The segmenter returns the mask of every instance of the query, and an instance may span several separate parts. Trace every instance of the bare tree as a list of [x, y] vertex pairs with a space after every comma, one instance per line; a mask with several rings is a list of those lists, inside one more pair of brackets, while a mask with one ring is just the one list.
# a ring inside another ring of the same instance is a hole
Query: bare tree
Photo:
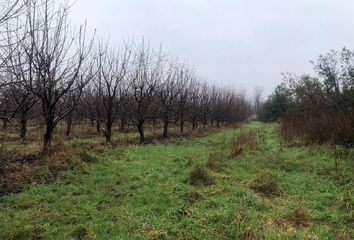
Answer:
[[14, 76], [8, 71], [5, 75], [5, 79], [10, 79], [7, 85], [0, 88], [0, 118], [3, 122], [3, 129], [6, 129], [7, 123], [11, 121], [20, 110], [21, 115], [28, 111], [32, 108], [33, 104], [32, 104], [35, 100], [31, 94], [27, 90], [23, 88], [18, 81], [14, 80]]
[[37, 102], [37, 98], [29, 91], [28, 90], [23, 88], [21, 84], [14, 84], [16, 85], [12, 85], [10, 91], [11, 91], [11, 95], [14, 102], [18, 108], [18, 112], [20, 115], [20, 136], [21, 140], [26, 138], [27, 128], [28, 114], [29, 112]]
[[201, 96], [201, 89], [200, 82], [196, 81], [191, 81], [190, 84], [189, 88], [189, 92], [188, 111], [189, 119], [192, 125], [192, 129], [195, 130], [196, 130], [199, 120], [200, 122], [201, 112], [201, 108], [200, 104]]
[[210, 90], [209, 86], [205, 83], [201, 86], [200, 101], [200, 112], [201, 116], [200, 117], [200, 121], [203, 125], [204, 129], [205, 129], [207, 124], [208, 124], [209, 119], [208, 119], [211, 113], [211, 103]]
[[71, 109], [67, 114], [65, 117], [66, 125], [66, 129], [65, 134], [67, 137], [70, 136], [74, 119], [74, 113], [77, 109], [78, 101], [76, 94], [70, 91], [65, 95], [62, 98], [61, 105], [66, 109]]
[[[65, 6], [56, 6], [54, 0], [43, 0], [40, 5], [37, 0], [31, 0], [28, 5], [26, 24], [26, 28], [29, 33], [29, 37], [21, 44], [20, 54], [24, 53], [25, 61], [18, 65], [27, 68], [20, 71], [26, 74], [23, 80], [24, 87], [30, 90], [33, 94], [39, 98], [42, 106], [42, 112], [46, 128], [44, 136], [44, 145], [43, 149], [47, 150], [51, 143], [53, 132], [57, 124], [70, 113], [79, 99], [83, 89], [92, 75], [92, 68], [87, 65], [87, 69], [83, 70], [85, 61], [92, 45], [86, 45], [85, 25], [80, 26], [78, 30], [70, 29], [68, 17], [69, 8]], [[67, 108], [62, 103], [62, 98], [67, 94], [71, 94], [75, 99], [75, 104]]]
[[19, 14], [26, 4], [27, 1], [19, 0], [12, 1], [8, 0], [4, 0], [0, 2], [0, 25], [1, 25], [15, 17]]
[[125, 107], [125, 111], [129, 113], [128, 115], [131, 121], [136, 125], [139, 132], [141, 143], [145, 142], [144, 125], [147, 121], [152, 119], [153, 115], [156, 111], [156, 105], [153, 101], [157, 90], [161, 83], [163, 64], [163, 59], [160, 51], [155, 53], [148, 44], [147, 47], [143, 41], [140, 48], [136, 54], [133, 63], [132, 71], [130, 71], [130, 75], [128, 81], [128, 85], [131, 96], [131, 101]]
[[180, 70], [180, 79], [181, 89], [178, 96], [178, 103], [177, 101], [179, 111], [178, 112], [180, 124], [180, 133], [182, 133], [183, 135], [186, 116], [186, 112], [187, 104], [189, 100], [190, 91], [189, 87], [191, 83], [191, 82], [194, 78], [194, 72], [189, 69], [185, 66]]
[[15, 116], [16, 113], [19, 112], [21, 117], [20, 118], [21, 127], [20, 130], [20, 136], [22, 140], [26, 137], [27, 127], [27, 121], [28, 113], [37, 101], [36, 96], [32, 94], [32, 93], [23, 83], [27, 80], [28, 74], [32, 69], [30, 63], [26, 58], [24, 53], [20, 50], [20, 46], [23, 44], [24, 38], [28, 33], [25, 31], [21, 31], [20, 32], [21, 28], [15, 26], [16, 34], [11, 33], [10, 27], [11, 26], [7, 25], [7, 52], [8, 56], [4, 64], [6, 74], [9, 85], [9, 92], [11, 93], [11, 97], [16, 107], [12, 114], [8, 116], [8, 119]]
[[4, 86], [2, 90], [0, 93], [0, 119], [1, 119], [3, 123], [2, 127], [4, 130], [7, 129], [7, 124], [10, 119], [14, 116], [16, 111], [10, 110], [11, 108], [12, 110], [11, 102], [10, 98], [11, 99], [10, 95], [9, 86], [5, 87]]
[[219, 106], [219, 99], [221, 99], [220, 92], [221, 92], [217, 87], [213, 86], [210, 91], [210, 111], [211, 125], [214, 126], [214, 124], [217, 118], [218, 118], [217, 113]]
[[[27, 0], [2, 0], [0, 3], [0, 69], [2, 69], [8, 60], [8, 59], [12, 54], [12, 52], [8, 50], [16, 48], [20, 43], [24, 36], [24, 34], [20, 40], [19, 37], [18, 32], [21, 27], [21, 22], [20, 24], [19, 16], [23, 15], [23, 11], [27, 3]], [[10, 79], [6, 79], [8, 81], [3, 81], [4, 79], [0, 79], [0, 88], [12, 84], [8, 80]], [[17, 39], [11, 41], [9, 46], [9, 38]]]
[[165, 78], [158, 93], [160, 99], [161, 109], [161, 115], [163, 122], [163, 134], [164, 138], [168, 138], [168, 126], [171, 122], [172, 118], [178, 114], [179, 110], [178, 97], [183, 89], [183, 76], [181, 73], [181, 68], [176, 64], [171, 63], [165, 75]]
[[[190, 123], [194, 131], [200, 122], [205, 128], [208, 124], [220, 126], [246, 120], [250, 113], [250, 104], [246, 101], [244, 92], [214, 87], [197, 77], [193, 70], [186, 65], [172, 61], [163, 56], [161, 50], [155, 51], [143, 41], [138, 48], [126, 44], [114, 51], [108, 44], [97, 46], [97, 53], [90, 55], [93, 42], [86, 39], [86, 24], [74, 29], [69, 23], [69, 6], [59, 4], [54, 0], [3, 0], [0, 5], [0, 117], [4, 126], [19, 113], [21, 125], [20, 137], [25, 139], [28, 115], [39, 122], [45, 129], [43, 140], [43, 150], [47, 150], [51, 145], [54, 130], [60, 121], [66, 120], [66, 135], [70, 136], [72, 125], [76, 122], [89, 119], [93, 127], [96, 122], [97, 133], [103, 132], [106, 140], [111, 142], [113, 126], [116, 120], [120, 120], [120, 129], [124, 130], [125, 126], [131, 124], [137, 127], [141, 142], [145, 141], [144, 127], [148, 123], [163, 123], [163, 136], [167, 138], [170, 125], [179, 123], [180, 132], [183, 133], [186, 122]], [[256, 95], [255, 108], [260, 104], [261, 91]], [[347, 60], [346, 65], [352, 66], [352, 62]], [[349, 77], [352, 68], [347, 67]], [[353, 82], [351, 77], [348, 82], [349, 86]]]
[[88, 86], [84, 89], [79, 105], [81, 109], [83, 117], [89, 120], [91, 124], [89, 124], [93, 127], [94, 127], [97, 119], [96, 110], [95, 103], [96, 105], [96, 90], [93, 84], [88, 84]]
[[101, 46], [98, 51], [98, 55], [97, 60], [98, 70], [97, 79], [100, 83], [98, 85], [102, 87], [103, 94], [102, 95], [102, 101], [105, 113], [104, 120], [105, 118], [105, 127], [104, 134], [107, 142], [111, 141], [112, 130], [112, 126], [117, 114], [115, 111], [118, 108], [114, 107], [118, 104], [121, 91], [121, 85], [127, 76], [129, 64], [131, 56], [131, 49], [127, 46], [117, 51], [110, 51], [105, 47]]

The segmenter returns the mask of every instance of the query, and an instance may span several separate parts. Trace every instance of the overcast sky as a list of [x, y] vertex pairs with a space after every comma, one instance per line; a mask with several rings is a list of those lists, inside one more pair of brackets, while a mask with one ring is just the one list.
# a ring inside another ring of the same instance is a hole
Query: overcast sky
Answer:
[[268, 95], [281, 80], [281, 72], [288, 72], [300, 74], [313, 72], [309, 60], [315, 60], [319, 54], [325, 53], [330, 49], [339, 49], [343, 47], [354, 48], [354, 0], [294, 0], [290, 1], [278, 0], [130, 0], [76, 0], [71, 16], [75, 24], [83, 22], [86, 18], [91, 29], [96, 28], [99, 36], [103, 38], [109, 38], [112, 45], [120, 43], [122, 39], [132, 39], [139, 40], [143, 37], [156, 46], [162, 44], [163, 51], [184, 60], [194, 67], [198, 74], [211, 81], [220, 85], [245, 88], [251, 93], [254, 86], [262, 86]]

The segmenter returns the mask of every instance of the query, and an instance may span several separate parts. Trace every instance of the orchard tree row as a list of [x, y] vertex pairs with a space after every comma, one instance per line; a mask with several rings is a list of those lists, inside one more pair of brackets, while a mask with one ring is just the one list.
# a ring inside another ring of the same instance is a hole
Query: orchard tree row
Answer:
[[105, 137], [106, 141], [110, 142], [112, 138], [112, 126], [119, 123], [121, 131], [128, 125], [134, 125], [139, 133], [141, 142], [145, 141], [144, 128], [146, 124], [160, 122], [163, 126], [163, 136], [168, 138], [168, 130], [171, 124], [178, 125], [182, 134], [186, 123], [194, 130], [199, 126], [230, 124], [248, 119], [251, 113], [250, 106], [243, 91], [236, 91], [214, 86], [200, 79], [193, 69], [185, 63], [165, 54], [159, 49], [154, 49], [144, 40], [138, 43], [132, 41], [119, 44], [112, 44], [107, 41], [97, 39], [96, 35], [90, 36], [86, 33], [86, 23], [78, 27], [70, 26], [69, 9], [67, 5], [59, 5], [53, 0], [3, 1], [0, 22], [0, 114], [4, 129], [10, 121], [16, 120], [20, 122], [20, 138], [26, 138], [27, 121], [32, 120], [43, 121], [45, 127], [43, 139], [43, 150], [50, 148], [53, 133], [58, 123], [65, 121], [67, 125], [66, 135], [70, 135], [73, 121], [90, 120]]

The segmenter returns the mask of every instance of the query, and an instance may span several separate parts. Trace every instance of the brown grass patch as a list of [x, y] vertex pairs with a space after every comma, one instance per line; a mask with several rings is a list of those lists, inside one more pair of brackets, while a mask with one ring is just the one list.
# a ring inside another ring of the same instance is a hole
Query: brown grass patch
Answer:
[[206, 165], [209, 169], [216, 171], [222, 171], [223, 167], [223, 160], [224, 162], [227, 157], [224, 153], [225, 152], [213, 152], [209, 154], [208, 157]]
[[255, 129], [251, 129], [249, 130], [243, 131], [238, 134], [235, 133], [235, 134], [232, 140], [232, 147], [231, 154], [229, 154], [233, 157], [236, 157], [242, 154], [243, 152], [247, 150], [249, 151], [253, 151], [257, 149], [257, 146], [258, 134], [260, 130]]
[[54, 182], [57, 178], [60, 172], [67, 170], [79, 169], [83, 169], [87, 163], [97, 162], [97, 159], [87, 153], [84, 149], [80, 148], [81, 152], [71, 146], [57, 145], [49, 151], [44, 154], [44, 153], [39, 152], [26, 155], [13, 155], [9, 154], [8, 156], [1, 160], [0, 171], [1, 178], [0, 179], [0, 196], [21, 191], [27, 186], [32, 183], [47, 183]]
[[197, 165], [191, 170], [189, 178], [189, 183], [192, 185], [202, 185], [206, 186], [211, 185], [215, 182], [215, 179], [210, 175], [209, 174], [205, 168], [199, 165]]
[[299, 228], [304, 227], [308, 227], [310, 223], [310, 216], [303, 206], [298, 206], [295, 208], [285, 216], [278, 216], [267, 220], [267, 225], [271, 225], [274, 224], [278, 227], [285, 228], [283, 229], [288, 229], [288, 231], [292, 231]]
[[84, 240], [93, 240], [97, 239], [94, 233], [89, 229], [83, 226], [79, 226], [72, 234], [72, 235], [75, 239]]
[[259, 239], [256, 236], [255, 232], [252, 229], [248, 228], [246, 229], [240, 234], [239, 239], [242, 240], [252, 240]]
[[29, 224], [18, 224], [18, 223], [12, 228], [6, 229], [4, 234], [2, 236], [4, 240], [15, 240], [20, 239], [18, 240], [31, 239], [43, 239], [42, 233], [43, 231], [42, 227], [37, 226], [39, 225]]
[[293, 226], [298, 228], [301, 227], [308, 227], [309, 225], [310, 217], [308, 213], [303, 206], [297, 206], [293, 211], [289, 213], [286, 217], [291, 223]]
[[336, 239], [341, 240], [351, 240], [353, 239], [353, 235], [352, 230], [344, 228], [337, 230], [335, 234], [336, 238]]
[[201, 200], [206, 198], [206, 196], [202, 193], [199, 192], [195, 189], [194, 188], [190, 188], [190, 190], [189, 188], [186, 194], [186, 198], [189, 202], [193, 203]]
[[99, 160], [95, 157], [89, 154], [87, 151], [83, 150], [79, 153], [79, 155], [80, 159], [85, 162], [90, 163], [94, 163], [98, 161]]
[[276, 175], [272, 172], [267, 171], [261, 173], [250, 183], [249, 187], [256, 192], [266, 196], [270, 195], [279, 196], [281, 192], [279, 188], [277, 183], [277, 179]]

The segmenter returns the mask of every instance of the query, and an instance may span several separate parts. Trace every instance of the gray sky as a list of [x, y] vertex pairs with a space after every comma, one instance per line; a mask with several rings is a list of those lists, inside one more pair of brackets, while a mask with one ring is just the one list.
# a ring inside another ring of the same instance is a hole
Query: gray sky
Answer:
[[71, 16], [75, 25], [87, 19], [90, 28], [96, 28], [99, 36], [105, 38], [110, 38], [110, 43], [119, 45], [122, 39], [131, 39], [140, 40], [144, 37], [157, 47], [161, 42], [163, 51], [186, 61], [195, 68], [198, 74], [219, 85], [245, 88], [251, 93], [254, 86], [262, 86], [268, 95], [281, 80], [281, 72], [290, 72], [300, 74], [313, 72], [309, 60], [315, 60], [319, 54], [325, 53], [330, 49], [339, 49], [343, 47], [353, 48], [354, 40], [354, 18], [353, 14], [354, 4], [353, 0], [214, 0], [76, 0]]

